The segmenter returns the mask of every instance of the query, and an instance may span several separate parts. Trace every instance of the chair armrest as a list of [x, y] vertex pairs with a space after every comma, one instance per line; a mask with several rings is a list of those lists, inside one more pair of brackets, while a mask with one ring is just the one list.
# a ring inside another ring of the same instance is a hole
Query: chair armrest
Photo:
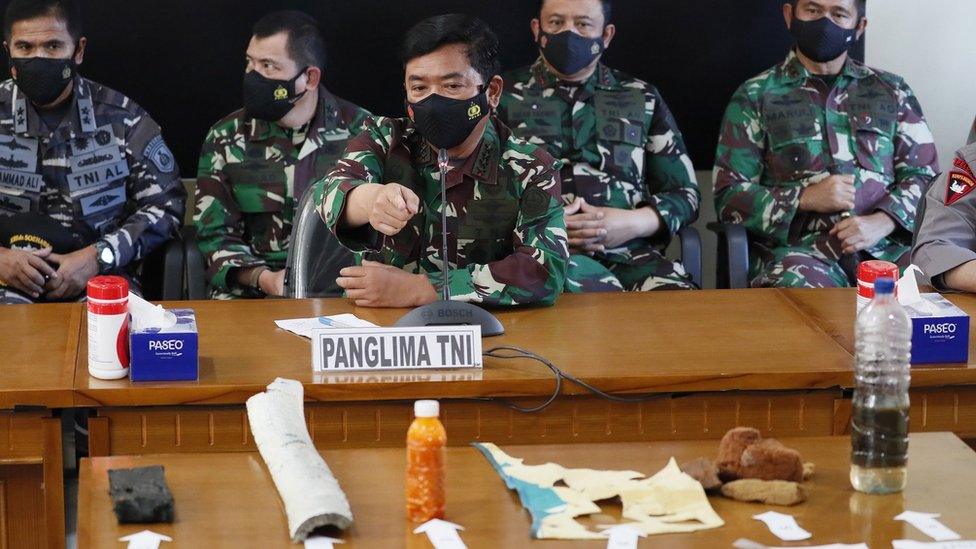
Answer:
[[700, 234], [696, 228], [691, 226], [684, 226], [678, 233], [681, 251], [681, 262], [684, 267], [686, 272], [700, 289], [703, 283], [702, 278], [703, 269], [702, 256], [702, 246]]
[[716, 222], [708, 223], [707, 228], [715, 233], [718, 237], [716, 264], [716, 282], [717, 288], [749, 288], [748, 276], [749, 270], [749, 247], [747, 230], [741, 225]]

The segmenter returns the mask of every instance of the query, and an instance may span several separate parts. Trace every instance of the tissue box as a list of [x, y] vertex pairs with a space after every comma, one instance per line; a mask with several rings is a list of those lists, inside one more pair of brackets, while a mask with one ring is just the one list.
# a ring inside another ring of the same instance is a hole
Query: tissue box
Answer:
[[130, 332], [130, 377], [134, 381], [198, 380], [198, 333], [194, 311], [190, 309], [176, 309], [171, 311], [176, 317], [176, 324], [167, 328], [151, 328]]
[[925, 293], [920, 296], [923, 301], [904, 306], [912, 322], [912, 341], [911, 364], [952, 363], [968, 362], [969, 338], [969, 316], [938, 293]]

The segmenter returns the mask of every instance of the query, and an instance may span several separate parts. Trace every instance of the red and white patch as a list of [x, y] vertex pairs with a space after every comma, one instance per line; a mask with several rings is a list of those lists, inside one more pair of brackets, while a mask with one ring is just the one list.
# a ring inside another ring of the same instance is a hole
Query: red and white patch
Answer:
[[967, 162], [958, 156], [954, 158], [954, 168], [959, 171], [962, 171], [970, 177], [976, 179], [976, 177]]
[[946, 193], [945, 202], [946, 206], [951, 205], [971, 192], [976, 186], [976, 179], [969, 174], [954, 170], [949, 174], [949, 178]]

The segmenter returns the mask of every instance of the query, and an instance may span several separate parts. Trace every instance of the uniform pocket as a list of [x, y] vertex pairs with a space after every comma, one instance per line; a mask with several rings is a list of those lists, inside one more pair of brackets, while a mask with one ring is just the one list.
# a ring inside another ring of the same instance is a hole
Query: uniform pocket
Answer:
[[284, 210], [286, 198], [286, 184], [282, 183], [256, 184], [233, 184], [232, 189], [236, 201], [241, 211], [245, 213], [257, 213], [280, 212]]
[[287, 201], [285, 181], [254, 184], [237, 183], [232, 186], [234, 198], [243, 215], [245, 238], [256, 252], [263, 254], [285, 250], [290, 233], [291, 225], [285, 218]]
[[867, 124], [862, 123], [854, 125], [855, 135], [855, 152], [858, 164], [866, 170], [882, 174], [887, 177], [893, 177], [894, 173], [893, 158], [894, 147], [891, 135], [885, 128], [891, 125], [883, 123]]
[[767, 154], [767, 165], [776, 184], [790, 184], [827, 171], [824, 159], [824, 144], [819, 122], [812, 120], [781, 120], [770, 124], [768, 128], [769, 150]]
[[644, 147], [646, 143], [646, 133], [643, 125], [625, 120], [610, 120], [603, 123], [602, 127], [597, 128], [598, 134], [598, 148], [601, 155], [601, 171], [627, 180], [636, 181], [642, 179], [644, 168]]
[[461, 221], [457, 233], [458, 264], [462, 266], [472, 263], [483, 264], [498, 260], [510, 254], [512, 250], [512, 236], [519, 213], [519, 203], [511, 197], [503, 198], [484, 198], [468, 202], [464, 210], [464, 217]]

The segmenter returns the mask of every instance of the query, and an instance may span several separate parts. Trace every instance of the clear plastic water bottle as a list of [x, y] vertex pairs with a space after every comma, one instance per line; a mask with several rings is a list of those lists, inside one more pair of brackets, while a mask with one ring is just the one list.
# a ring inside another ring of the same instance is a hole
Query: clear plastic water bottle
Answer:
[[873, 494], [881, 494], [899, 492], [904, 489], [907, 479], [906, 465], [908, 448], [911, 321], [894, 296], [894, 279], [881, 277], [875, 281], [875, 297], [857, 317], [855, 335], [856, 359], [851, 431], [852, 452], [850, 477], [852, 485], [857, 491]]

